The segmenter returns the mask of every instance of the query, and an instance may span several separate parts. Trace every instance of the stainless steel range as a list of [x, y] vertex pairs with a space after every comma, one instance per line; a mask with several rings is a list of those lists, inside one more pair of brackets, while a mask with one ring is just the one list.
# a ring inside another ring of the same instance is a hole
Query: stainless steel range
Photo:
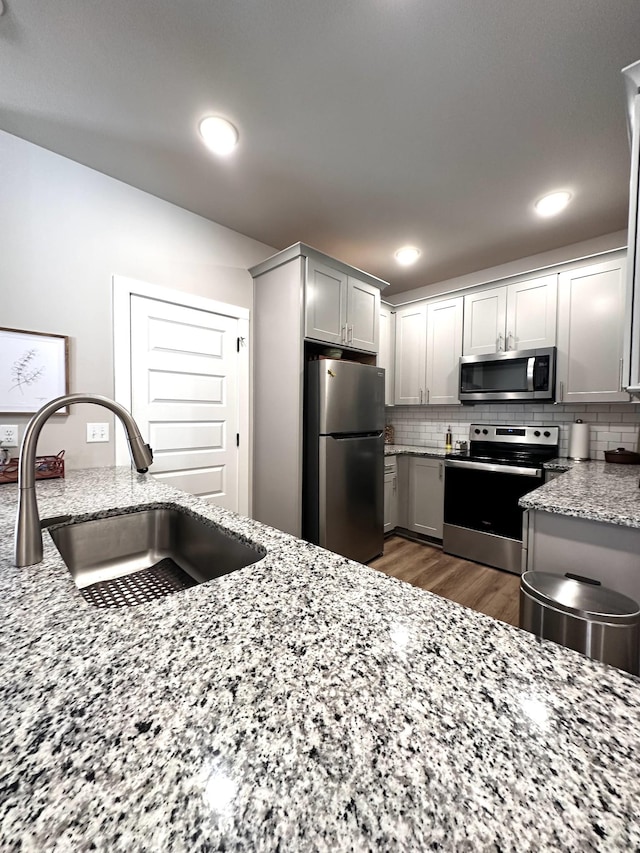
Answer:
[[470, 449], [468, 455], [448, 457], [445, 461], [445, 489], [443, 550], [447, 553], [519, 574], [521, 570], [522, 526], [522, 511], [518, 506], [519, 498], [544, 483], [543, 463], [558, 455], [559, 431], [558, 426], [531, 426], [495, 424], [470, 424]]

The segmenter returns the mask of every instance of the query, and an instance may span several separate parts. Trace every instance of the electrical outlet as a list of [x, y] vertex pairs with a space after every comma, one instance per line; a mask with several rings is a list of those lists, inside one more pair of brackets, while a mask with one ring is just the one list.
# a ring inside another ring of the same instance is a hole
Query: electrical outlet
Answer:
[[18, 425], [0, 425], [0, 447], [18, 447]]
[[87, 443], [100, 442], [109, 442], [109, 423], [87, 423]]

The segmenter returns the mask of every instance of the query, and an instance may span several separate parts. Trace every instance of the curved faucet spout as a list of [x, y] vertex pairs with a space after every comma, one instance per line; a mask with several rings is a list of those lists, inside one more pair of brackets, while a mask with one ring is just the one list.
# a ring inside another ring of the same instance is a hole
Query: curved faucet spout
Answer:
[[119, 418], [126, 432], [132, 461], [138, 472], [145, 473], [154, 460], [150, 446], [144, 442], [135, 421], [130, 413], [118, 403], [106, 397], [98, 395], [77, 393], [58, 397], [45, 404], [31, 419], [27, 425], [21, 446], [19, 462], [19, 501], [15, 532], [15, 565], [19, 567], [33, 565], [41, 561], [43, 553], [42, 536], [35, 492], [35, 461], [38, 438], [43, 425], [53, 413], [70, 404], [79, 403], [94, 403], [109, 409]]

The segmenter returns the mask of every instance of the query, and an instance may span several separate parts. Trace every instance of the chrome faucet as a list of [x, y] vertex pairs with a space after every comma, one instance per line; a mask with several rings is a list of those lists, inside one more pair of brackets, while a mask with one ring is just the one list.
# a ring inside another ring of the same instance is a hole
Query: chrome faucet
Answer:
[[19, 500], [15, 531], [15, 565], [19, 567], [32, 565], [41, 562], [43, 554], [42, 535], [35, 491], [35, 468], [36, 448], [41, 428], [50, 416], [61, 408], [73, 403], [95, 403], [112, 411], [120, 420], [126, 432], [132, 461], [139, 473], [145, 473], [153, 460], [152, 449], [143, 441], [134, 418], [124, 407], [109, 398], [99, 395], [78, 393], [58, 397], [45, 404], [31, 419], [27, 425], [20, 450], [18, 483], [19, 487]]

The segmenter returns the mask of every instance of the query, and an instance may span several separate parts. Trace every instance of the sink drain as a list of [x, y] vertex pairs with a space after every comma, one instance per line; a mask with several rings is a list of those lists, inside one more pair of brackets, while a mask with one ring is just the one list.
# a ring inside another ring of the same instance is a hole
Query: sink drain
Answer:
[[85, 599], [94, 606], [104, 608], [108, 607], [129, 606], [140, 604], [195, 586], [197, 582], [186, 573], [170, 558], [166, 558], [152, 566], [125, 576], [95, 583], [80, 590]]

